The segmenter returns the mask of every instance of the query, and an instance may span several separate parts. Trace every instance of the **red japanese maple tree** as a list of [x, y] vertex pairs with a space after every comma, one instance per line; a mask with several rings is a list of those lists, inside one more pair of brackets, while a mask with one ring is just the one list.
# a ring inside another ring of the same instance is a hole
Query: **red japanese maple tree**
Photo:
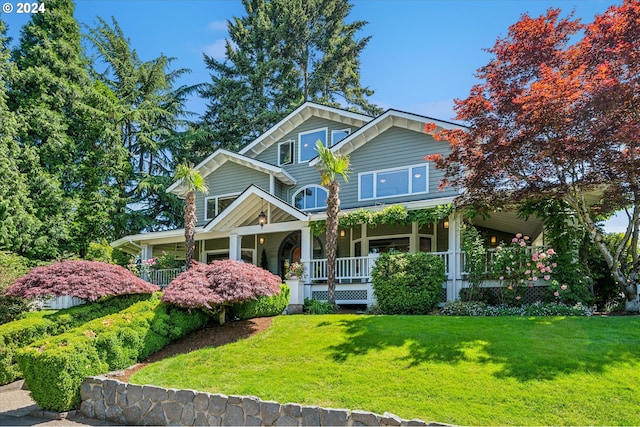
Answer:
[[193, 261], [190, 269], [182, 273], [171, 282], [164, 292], [162, 301], [186, 308], [202, 308], [219, 313], [220, 324], [224, 323], [225, 306], [264, 296], [278, 295], [280, 291], [281, 278], [253, 264], [231, 260], [217, 260], [208, 265]]
[[[426, 156], [447, 172], [442, 185], [453, 184], [465, 189], [464, 201], [472, 204], [497, 206], [538, 198], [562, 198], [571, 206], [577, 219], [597, 245], [621, 290], [627, 296], [627, 309], [639, 309], [637, 289], [640, 272], [638, 243], [640, 221], [640, 1], [625, 0], [622, 5], [612, 6], [588, 26], [573, 18], [573, 13], [562, 19], [560, 9], [549, 9], [545, 15], [535, 18], [525, 15], [509, 29], [508, 37], [497, 40], [495, 46], [488, 50], [495, 57], [476, 74], [482, 82], [472, 87], [468, 98], [456, 101], [456, 118], [469, 126], [468, 130], [441, 131], [434, 136], [450, 141], [451, 151], [447, 156]], [[603, 231], [597, 226], [596, 215], [609, 214], [624, 209], [629, 220], [624, 238], [612, 252], [603, 242]]]
[[29, 299], [40, 296], [72, 296], [90, 301], [94, 301], [102, 297], [138, 293], [152, 293], [160, 290], [160, 288], [137, 277], [128, 270], [120, 266], [97, 261], [69, 260], [35, 268], [19, 279], [7, 289], [6, 294]]

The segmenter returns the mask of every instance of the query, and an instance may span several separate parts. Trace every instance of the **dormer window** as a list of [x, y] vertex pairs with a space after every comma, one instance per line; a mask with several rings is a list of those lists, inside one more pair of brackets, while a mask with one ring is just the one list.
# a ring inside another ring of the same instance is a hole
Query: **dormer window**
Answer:
[[300, 163], [307, 162], [317, 156], [317, 152], [315, 148], [317, 140], [320, 140], [323, 145], [327, 146], [327, 136], [328, 128], [321, 128], [310, 131], [298, 133], [298, 140], [299, 150], [298, 161]]
[[217, 216], [223, 211], [238, 197], [239, 193], [232, 193], [234, 194], [220, 195], [221, 196], [207, 197], [205, 200], [205, 220], [211, 220]]
[[351, 129], [345, 129], [341, 130], [332, 130], [331, 135], [331, 146], [335, 145], [345, 138], [351, 133]]
[[278, 165], [281, 166], [286, 165], [293, 164], [294, 146], [294, 140], [289, 140], [278, 144]]
[[323, 187], [315, 185], [311, 185], [303, 188], [294, 194], [293, 199], [293, 203], [295, 207], [301, 210], [306, 210], [317, 209], [326, 207], [326, 202], [328, 194], [326, 190]]

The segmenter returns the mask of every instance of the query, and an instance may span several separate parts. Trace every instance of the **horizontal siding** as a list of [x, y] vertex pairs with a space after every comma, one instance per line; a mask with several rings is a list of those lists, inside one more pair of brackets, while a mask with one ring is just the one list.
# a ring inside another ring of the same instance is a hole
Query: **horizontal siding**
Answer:
[[[448, 150], [447, 142], [435, 141], [432, 136], [400, 128], [392, 128], [373, 139], [355, 151], [350, 156], [352, 172], [348, 183], [341, 183], [340, 203], [343, 209], [355, 208], [379, 203], [390, 204], [411, 201], [454, 196], [458, 193], [452, 187], [443, 191], [438, 189], [439, 184], [444, 175], [442, 171], [436, 169], [433, 163], [424, 161], [424, 156], [431, 154], [446, 154]], [[429, 185], [429, 192], [425, 194], [413, 195], [358, 202], [358, 173], [406, 166], [422, 163], [428, 163]]]
[[197, 225], [202, 225], [206, 224], [205, 217], [204, 200], [208, 197], [233, 193], [240, 193], [253, 184], [268, 192], [269, 188], [269, 175], [263, 172], [257, 171], [238, 164], [231, 161], [227, 161], [220, 167], [205, 178], [205, 182], [208, 188], [208, 194], [196, 193], [196, 214], [198, 221]]
[[[355, 132], [357, 129], [341, 123], [316, 117], [311, 117], [306, 121], [291, 132], [287, 134], [277, 142], [273, 144], [255, 158], [255, 159], [278, 166], [278, 143], [290, 140], [294, 140], [294, 165], [286, 165], [287, 171], [291, 173], [289, 169], [297, 163], [298, 155], [298, 134], [300, 133], [322, 128], [328, 128], [328, 139], [331, 140], [331, 132], [334, 130], [338, 130], [351, 129], [351, 132]], [[308, 166], [308, 162], [302, 165]]]
[[[349, 126], [336, 122], [316, 117], [312, 117], [294, 130], [283, 137], [279, 142], [290, 140], [294, 140], [294, 164], [284, 166], [285, 170], [295, 178], [297, 182], [295, 186], [284, 186], [279, 191], [278, 197], [279, 197], [291, 204], [293, 195], [301, 188], [311, 184], [319, 184], [320, 180], [320, 174], [317, 169], [309, 166], [308, 162], [298, 164], [298, 133], [305, 132], [326, 127], [328, 128], [327, 134], [330, 141], [332, 130], [341, 130], [349, 128]], [[269, 163], [276, 165], [278, 164], [278, 143], [275, 143], [257, 156], [257, 159]], [[355, 132], [357, 128], [351, 128], [351, 132]]]

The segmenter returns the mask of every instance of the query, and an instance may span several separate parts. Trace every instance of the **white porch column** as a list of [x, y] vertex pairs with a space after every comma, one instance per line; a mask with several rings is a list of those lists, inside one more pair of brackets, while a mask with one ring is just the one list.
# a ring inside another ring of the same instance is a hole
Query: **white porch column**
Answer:
[[305, 274], [303, 278], [304, 283], [309, 283], [311, 261], [313, 258], [313, 241], [311, 229], [308, 225], [304, 227], [301, 227], [300, 255], [301, 259], [300, 258], [301, 263], [305, 266]]
[[146, 244], [142, 244], [141, 247], [141, 260], [145, 260], [149, 259], [153, 257], [152, 253], [153, 249], [153, 245]]
[[148, 276], [148, 269], [143, 269], [142, 266], [144, 263], [144, 261], [153, 258], [153, 245], [146, 244], [142, 244], [141, 247], [141, 261], [143, 264], [141, 265], [140, 274], [141, 272], [140, 277], [144, 280], [152, 280]]
[[369, 253], [369, 243], [367, 235], [367, 227], [369, 227], [365, 224], [361, 224], [361, 256], [367, 256]]
[[416, 222], [412, 222], [412, 229], [410, 241], [410, 245], [409, 252], [413, 254], [418, 253], [420, 248], [419, 231], [418, 223]]
[[237, 234], [238, 233], [234, 233], [229, 235], [229, 258], [233, 260], [241, 260], [241, 244], [242, 236]]
[[447, 285], [447, 301], [452, 301], [458, 299], [460, 290], [462, 286], [461, 274], [463, 266], [461, 264], [462, 260], [460, 235], [461, 227], [461, 214], [454, 212], [449, 217], [448, 241], [449, 263], [449, 273]]

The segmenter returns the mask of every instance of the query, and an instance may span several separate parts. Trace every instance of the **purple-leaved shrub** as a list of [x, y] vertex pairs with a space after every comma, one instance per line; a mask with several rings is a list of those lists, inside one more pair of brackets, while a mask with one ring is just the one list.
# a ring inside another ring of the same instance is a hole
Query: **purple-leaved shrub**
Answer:
[[257, 298], [263, 296], [270, 296], [279, 294], [282, 281], [280, 277], [252, 264], [233, 260], [217, 260], [208, 265], [203, 263], [193, 262], [191, 268], [174, 279], [165, 290], [162, 298], [163, 302], [187, 308], [202, 308], [215, 311], [219, 311], [225, 306]]
[[6, 294], [29, 299], [41, 296], [73, 296], [89, 301], [95, 301], [102, 297], [129, 294], [148, 294], [158, 291], [160, 288], [137, 277], [124, 267], [97, 261], [70, 260], [35, 268], [12, 284], [7, 290]]

